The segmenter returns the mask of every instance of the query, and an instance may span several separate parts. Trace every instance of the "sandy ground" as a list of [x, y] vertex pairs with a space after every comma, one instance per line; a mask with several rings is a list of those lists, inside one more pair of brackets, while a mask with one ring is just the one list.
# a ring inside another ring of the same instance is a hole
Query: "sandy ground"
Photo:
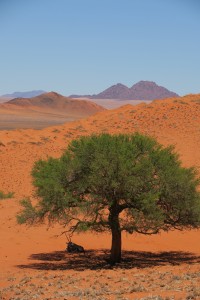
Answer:
[[128, 100], [110, 99], [96, 99], [82, 98], [78, 98], [80, 99], [84, 99], [95, 103], [101, 106], [102, 106], [107, 109], [115, 109], [125, 105], [131, 104], [129, 105], [137, 105], [141, 103], [145, 103], [148, 104], [152, 102], [151, 100]]
[[[11, 107], [0, 107], [0, 130], [26, 129], [42, 129], [47, 127], [66, 123], [84, 118], [85, 116], [81, 113], [74, 114], [69, 111], [65, 112], [61, 110], [45, 110], [38, 107], [30, 108], [26, 108], [16, 107], [16, 106], [11, 109]], [[92, 100], [84, 98], [81, 100], [87, 100], [95, 103], [107, 109], [113, 109], [118, 108], [127, 104], [136, 105], [140, 103], [150, 103], [151, 101], [130, 100], [126, 100], [102, 99]], [[0, 97], [0, 103], [3, 103], [9, 100], [9, 99], [6, 100]], [[91, 114], [88, 107], [88, 115]]]
[[28, 110], [20, 111], [7, 110], [3, 109], [0, 108], [0, 130], [12, 130], [17, 128], [18, 129], [26, 129], [30, 128], [39, 129], [45, 128], [53, 125], [57, 125], [76, 120], [80, 119], [83, 117], [80, 115], [68, 115], [66, 114], [64, 115], [58, 112], [44, 112], [40, 111], [40, 112]]
[[40, 129], [55, 125], [61, 124], [88, 117], [98, 112], [106, 110], [104, 108], [90, 101], [76, 99], [71, 99], [63, 96], [54, 92], [50, 92], [31, 98], [16, 98], [11, 101], [1, 103], [1, 97], [0, 100], [0, 130], [25, 129], [29, 128]]
[[122, 263], [112, 268], [106, 263], [110, 246], [110, 234], [101, 235], [83, 234], [74, 236], [74, 241], [84, 246], [87, 254], [75, 255], [66, 254], [65, 250], [66, 238], [60, 235], [62, 228], [56, 225], [48, 230], [45, 225], [29, 228], [23, 225], [17, 225], [15, 217], [20, 208], [19, 201], [25, 197], [29, 196], [33, 199], [33, 190], [30, 174], [34, 161], [48, 156], [59, 157], [72, 139], [93, 133], [107, 132], [114, 133], [138, 131], [155, 137], [164, 145], [174, 144], [185, 166], [195, 166], [200, 172], [200, 95], [192, 95], [187, 97], [153, 102], [147, 105], [143, 104], [135, 106], [127, 105], [118, 109], [102, 112], [83, 120], [73, 122], [40, 130], [30, 130], [0, 131], [0, 189], [4, 192], [14, 192], [14, 197], [10, 199], [0, 200], [1, 217], [0, 222], [0, 299], [116, 299], [200, 299], [200, 232], [195, 230], [182, 232], [175, 231], [154, 236], [129, 235], [123, 234], [123, 259]]
[[0, 97], [0, 103], [3, 103], [8, 101], [12, 99], [13, 98], [7, 97]]

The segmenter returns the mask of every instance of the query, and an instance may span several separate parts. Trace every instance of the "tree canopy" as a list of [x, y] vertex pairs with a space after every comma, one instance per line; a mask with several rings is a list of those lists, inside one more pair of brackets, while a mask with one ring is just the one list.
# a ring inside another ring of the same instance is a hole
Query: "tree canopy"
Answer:
[[73, 140], [61, 157], [57, 159], [53, 158], [36, 162], [32, 171], [33, 183], [36, 188], [37, 203], [34, 207], [30, 200], [22, 200], [23, 209], [18, 215], [18, 222], [32, 224], [48, 220], [50, 223], [59, 222], [71, 232], [92, 231], [99, 232], [110, 231], [112, 235], [111, 255], [110, 259], [112, 264], [121, 261], [121, 232], [125, 231], [129, 233], [154, 234], [162, 230], [167, 231], [171, 229], [198, 228], [200, 224], [200, 195], [198, 191], [199, 180], [195, 168], [184, 168], [172, 146], [165, 148], [154, 139], [137, 133], [132, 135], [121, 134], [115, 135], [103, 134], [83, 137], [78, 140]]

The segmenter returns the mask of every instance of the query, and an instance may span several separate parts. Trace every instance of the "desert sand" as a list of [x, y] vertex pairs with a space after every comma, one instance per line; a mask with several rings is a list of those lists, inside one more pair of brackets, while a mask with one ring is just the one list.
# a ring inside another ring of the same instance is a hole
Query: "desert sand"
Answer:
[[128, 100], [110, 99], [94, 99], [84, 98], [80, 98], [78, 99], [87, 100], [93, 102], [107, 109], [115, 109], [125, 105], [129, 104], [134, 106], [141, 103], [145, 103], [147, 104], [151, 103], [151, 100]]
[[86, 255], [69, 254], [65, 253], [66, 237], [60, 234], [63, 229], [56, 225], [48, 230], [46, 224], [29, 228], [24, 225], [17, 225], [15, 216], [20, 209], [20, 200], [26, 197], [34, 198], [34, 190], [32, 185], [30, 172], [35, 161], [41, 158], [45, 160], [48, 156], [59, 157], [71, 140], [81, 136], [104, 132], [114, 133], [132, 133], [137, 131], [157, 138], [159, 142], [165, 145], [173, 144], [179, 154], [184, 166], [195, 166], [200, 173], [200, 95], [190, 95], [185, 97], [153, 101], [151, 104], [127, 105], [114, 110], [105, 110], [87, 118], [57, 126], [53, 126], [40, 130], [28, 129], [24, 130], [0, 131], [0, 189], [4, 192], [15, 192], [12, 199], [0, 200], [1, 217], [0, 222], [0, 234], [1, 238], [0, 249], [0, 299], [200, 299], [200, 231], [194, 230], [181, 232], [175, 231], [152, 236], [132, 235], [123, 234], [123, 254], [124, 262], [111, 268], [104, 259], [108, 256], [111, 240], [110, 234], [95, 235], [90, 233], [73, 236], [73, 241], [85, 247]]
[[92, 99], [84, 98], [74, 99], [63, 96], [54, 92], [50, 92], [31, 98], [18, 98], [12, 99], [0, 97], [0, 130], [27, 129], [42, 129], [50, 126], [62, 124], [87, 117], [103, 110], [118, 108], [127, 104], [136, 105], [140, 103], [149, 103], [152, 101], [134, 100], [101, 99]]
[[52, 125], [62, 124], [68, 122], [80, 119], [94, 114], [101, 111], [106, 110], [101, 106], [88, 100], [77, 100], [68, 98], [54, 92], [50, 92], [31, 98], [16, 98], [6, 102], [0, 103], [0, 130], [23, 129], [32, 128], [36, 129], [40, 129], [48, 127]]
[[0, 103], [3, 103], [8, 101], [12, 99], [13, 98], [6, 97], [2, 97], [1, 95], [0, 99]]

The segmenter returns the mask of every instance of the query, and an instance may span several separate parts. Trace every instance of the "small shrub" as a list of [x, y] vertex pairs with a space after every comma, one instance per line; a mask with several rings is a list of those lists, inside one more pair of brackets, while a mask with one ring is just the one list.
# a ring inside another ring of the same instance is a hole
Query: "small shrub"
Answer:
[[1, 191], [0, 192], [0, 200], [4, 199], [8, 199], [13, 197], [14, 193], [10, 192], [7, 194], [6, 194]]
[[29, 142], [28, 143], [28, 144], [40, 146], [38, 145], [42, 145], [42, 143], [38, 141], [39, 142], [31, 141]]
[[191, 101], [197, 104], [200, 104], [200, 99], [195, 99], [197, 100], [193, 100]]
[[50, 141], [50, 138], [48, 137], [42, 136], [41, 139], [41, 141], [46, 142]]
[[51, 132], [56, 133], [60, 133], [60, 131], [61, 130], [55, 129]]
[[188, 104], [188, 103], [182, 100], [179, 100], [178, 103], [183, 104]]

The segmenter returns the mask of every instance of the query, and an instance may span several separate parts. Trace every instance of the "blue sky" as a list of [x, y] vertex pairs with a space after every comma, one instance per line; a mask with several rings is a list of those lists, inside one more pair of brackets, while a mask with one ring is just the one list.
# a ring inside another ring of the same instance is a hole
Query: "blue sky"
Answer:
[[135, 83], [141, 80], [150, 80], [182, 95], [190, 93], [200, 93], [200, 0], [195, 0], [0, 0], [0, 95], [10, 92], [43, 89], [47, 91], [56, 91], [65, 95], [74, 94], [90, 94], [97, 93], [114, 84], [120, 82], [130, 87]]

